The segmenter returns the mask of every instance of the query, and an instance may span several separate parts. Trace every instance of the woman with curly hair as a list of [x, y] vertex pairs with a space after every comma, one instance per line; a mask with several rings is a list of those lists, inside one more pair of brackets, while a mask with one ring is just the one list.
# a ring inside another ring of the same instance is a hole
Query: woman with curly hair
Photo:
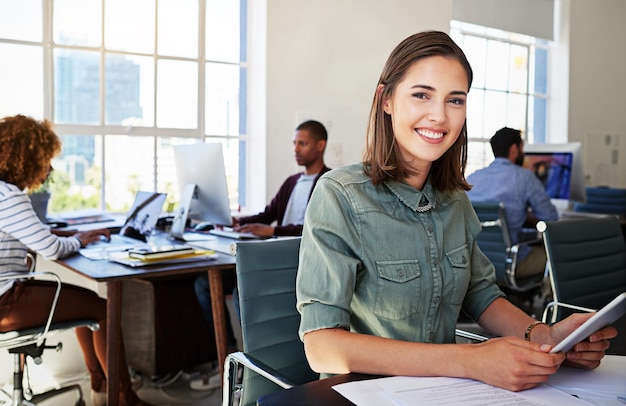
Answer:
[[[103, 236], [110, 237], [109, 231], [104, 229], [58, 235], [51, 232], [50, 228], [39, 220], [25, 191], [37, 189], [46, 179], [52, 169], [51, 160], [61, 152], [61, 141], [52, 129], [51, 123], [46, 120], [40, 121], [21, 115], [0, 119], [0, 274], [28, 273], [27, 254], [29, 250], [49, 259], [62, 258], [75, 253], [81, 248]], [[79, 319], [91, 319], [99, 321], [100, 329], [94, 332], [85, 327], [76, 329], [76, 334], [90, 375], [93, 405], [105, 405], [106, 392], [106, 302], [93, 291], [72, 285], [63, 284], [53, 319], [57, 322]], [[25, 279], [0, 282], [0, 332], [39, 326], [45, 324], [57, 285], [50, 282]], [[132, 390], [127, 366], [123, 361], [119, 373], [121, 379], [119, 405], [145, 405]]]

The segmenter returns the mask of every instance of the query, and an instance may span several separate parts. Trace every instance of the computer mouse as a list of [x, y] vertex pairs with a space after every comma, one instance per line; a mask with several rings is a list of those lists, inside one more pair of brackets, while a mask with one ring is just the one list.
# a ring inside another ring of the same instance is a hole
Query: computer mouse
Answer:
[[198, 232], [205, 232], [214, 229], [214, 225], [210, 222], [201, 222], [199, 223], [193, 227], [193, 231]]

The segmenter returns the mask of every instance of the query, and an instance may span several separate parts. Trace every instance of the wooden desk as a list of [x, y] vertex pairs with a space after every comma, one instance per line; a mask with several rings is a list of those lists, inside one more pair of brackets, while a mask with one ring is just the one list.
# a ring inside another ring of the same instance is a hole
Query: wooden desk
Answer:
[[360, 380], [378, 378], [379, 376], [352, 373], [350, 374], [338, 375], [330, 378], [314, 381], [303, 385], [299, 385], [287, 390], [274, 392], [261, 396], [257, 401], [257, 406], [312, 406], [316, 405], [333, 406], [353, 406], [353, 403], [334, 390], [333, 391], [332, 386], [343, 383]]
[[[613, 355], [609, 355], [604, 358], [600, 367], [592, 371], [588, 371], [574, 368], [562, 368], [545, 383], [549, 386], [560, 390], [565, 394], [573, 395], [592, 404], [620, 404], [615, 395], [626, 393], [626, 357]], [[290, 389], [273, 392], [260, 397], [257, 401], [258, 406], [307, 406], [311, 405], [338, 406], [346, 406], [354, 404], [333, 389], [332, 386], [344, 383], [369, 379], [380, 378], [381, 376], [358, 374], [351, 374], [339, 375], [326, 379], [312, 382], [294, 387]]]
[[226, 325], [227, 321], [224, 309], [224, 297], [222, 275], [223, 270], [235, 268], [235, 260], [233, 256], [217, 252], [218, 258], [211, 260], [179, 264], [156, 265], [139, 268], [134, 268], [102, 260], [90, 260], [78, 254], [55, 262], [90, 279], [107, 284], [107, 364], [108, 370], [107, 391], [107, 405], [113, 406], [118, 404], [119, 380], [116, 375], [120, 361], [119, 354], [121, 339], [121, 315], [122, 281], [129, 279], [148, 279], [156, 277], [194, 273], [208, 272], [218, 359], [220, 370], [223, 371], [224, 361], [227, 354], [227, 334]]

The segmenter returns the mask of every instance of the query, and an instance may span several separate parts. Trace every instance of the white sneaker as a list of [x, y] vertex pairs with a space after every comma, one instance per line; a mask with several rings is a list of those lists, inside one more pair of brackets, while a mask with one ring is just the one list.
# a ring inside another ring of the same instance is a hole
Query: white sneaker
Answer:
[[105, 393], [100, 393], [92, 390], [91, 393], [91, 404], [94, 406], [106, 406], [107, 394]]
[[221, 387], [222, 383], [221, 376], [218, 368], [208, 373], [203, 374], [198, 378], [190, 380], [189, 386], [192, 390], [203, 391], [209, 391], [217, 389]]

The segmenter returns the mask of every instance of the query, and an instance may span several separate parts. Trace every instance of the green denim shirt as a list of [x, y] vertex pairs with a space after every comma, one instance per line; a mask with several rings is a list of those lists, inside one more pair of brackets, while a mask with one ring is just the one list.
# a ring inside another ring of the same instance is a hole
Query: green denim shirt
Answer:
[[[325, 328], [342, 328], [356, 332], [409, 341], [431, 343], [454, 343], [457, 318], [462, 307], [475, 321], [496, 298], [504, 296], [495, 283], [495, 268], [477, 246], [475, 238], [480, 231], [479, 221], [465, 192], [437, 193], [428, 182], [422, 192], [402, 182], [387, 181], [375, 186], [363, 172], [362, 163], [329, 171], [319, 180], [308, 205], [304, 223], [297, 280], [297, 308], [301, 315], [300, 338], [307, 332]], [[421, 213], [416, 209], [424, 196], [435, 207]]]

